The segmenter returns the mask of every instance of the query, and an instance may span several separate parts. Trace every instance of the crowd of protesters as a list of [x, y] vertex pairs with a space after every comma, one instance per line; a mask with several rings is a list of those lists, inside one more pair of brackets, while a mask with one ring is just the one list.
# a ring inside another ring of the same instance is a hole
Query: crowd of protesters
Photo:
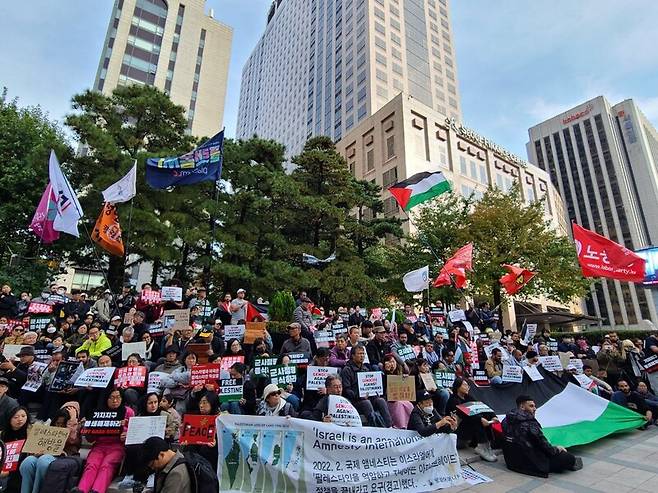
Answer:
[[[463, 316], [451, 317], [440, 301], [416, 311], [410, 304], [398, 310], [365, 310], [358, 306], [326, 310], [315, 306], [303, 292], [284, 336], [266, 331], [248, 345], [242, 338], [225, 338], [225, 327], [264, 319], [243, 289], [221, 296], [212, 304], [204, 287], [183, 289], [180, 301], [161, 301], [148, 295], [154, 289], [147, 283], [137, 292], [127, 285], [118, 296], [105, 289], [92, 299], [82, 292], [54, 284], [34, 298], [26, 291], [17, 296], [5, 285], [0, 296], [0, 341], [4, 347], [21, 347], [15, 354], [0, 356], [0, 437], [4, 443], [26, 439], [34, 420], [70, 430], [63, 457], [22, 454], [17, 470], [0, 475], [10, 491], [38, 493], [51, 469], [64, 457], [79, 457], [83, 446], [91, 445], [72, 492], [103, 493], [120, 473], [139, 483], [152, 472], [167, 472], [167, 481], [156, 475], [156, 491], [190, 491], [192, 479], [180, 459], [187, 450], [216, 471], [218, 456], [217, 444], [179, 446], [181, 421], [189, 414], [216, 416], [221, 413], [290, 417], [329, 422], [328, 395], [339, 395], [347, 399], [360, 414], [363, 425], [415, 430], [425, 437], [434, 433], [457, 433], [459, 448], [470, 447], [486, 461], [496, 461], [494, 428], [499, 425], [497, 416], [465, 416], [459, 406], [477, 400], [469, 394], [472, 384], [503, 385], [503, 365], [538, 365], [542, 356], [560, 355], [572, 362], [558, 376], [567, 380], [582, 372], [592, 380], [587, 389], [642, 414], [652, 424], [658, 402], [641, 360], [658, 352], [658, 341], [653, 335], [644, 340], [622, 340], [613, 332], [591, 348], [584, 337], [566, 335], [557, 340], [546, 329], [533, 335], [501, 329], [497, 315], [485, 304], [459, 312]], [[125, 387], [111, 381], [106, 388], [74, 387], [54, 391], [51, 384], [61, 363], [74, 360], [85, 369], [96, 367], [130, 368], [143, 367], [143, 381]], [[416, 401], [387, 401], [387, 394], [362, 396], [359, 392], [358, 373], [379, 370], [384, 376], [395, 375], [412, 379], [416, 390]], [[191, 373], [201, 359], [213, 364], [237, 357], [227, 370], [231, 378], [243, 383], [242, 398], [221, 404], [217, 384], [191, 385]], [[165, 437], [147, 440], [143, 446], [125, 445], [127, 425], [132, 416], [166, 416]], [[521, 396], [517, 408], [502, 425], [508, 435], [541, 437], [541, 428], [534, 418], [534, 404], [528, 396]], [[124, 425], [121, 434], [94, 438], [81, 434], [81, 426], [99, 410], [116, 412]], [[295, 380], [282, 386], [254, 370], [260, 358], [276, 358], [279, 365], [297, 365]], [[583, 466], [563, 449], [552, 447], [545, 440], [532, 447], [549, 455], [550, 471]], [[305, 389], [307, 365], [338, 368], [319, 389]], [[165, 310], [189, 309], [189, 319], [181, 328], [161, 331]], [[36, 361], [43, 364], [42, 382], [38, 389], [24, 389]], [[143, 340], [145, 353], [124, 355], [123, 345]], [[157, 391], [150, 392], [146, 384], [150, 372], [164, 374]], [[432, 376], [437, 371], [453, 376], [447, 384], [437, 386]], [[32, 318], [48, 319], [37, 327]], [[317, 336], [330, 333], [330, 342]], [[181, 286], [175, 279], [166, 285]]]

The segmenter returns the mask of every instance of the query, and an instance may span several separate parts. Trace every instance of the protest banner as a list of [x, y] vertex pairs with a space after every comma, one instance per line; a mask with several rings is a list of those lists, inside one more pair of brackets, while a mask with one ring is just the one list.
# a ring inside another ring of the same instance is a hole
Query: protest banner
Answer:
[[328, 348], [332, 346], [334, 342], [335, 338], [333, 330], [317, 330], [313, 335], [315, 342], [317, 347], [321, 347]]
[[29, 325], [29, 331], [40, 332], [45, 329], [51, 320], [51, 316], [30, 316]]
[[416, 354], [414, 350], [413, 346], [407, 344], [403, 346], [398, 345], [393, 347], [398, 355], [402, 361], [406, 361], [411, 360], [416, 358]]
[[583, 372], [583, 362], [581, 359], [577, 358], [570, 358], [568, 364], [573, 366], [575, 367], [578, 374], [582, 374]]
[[181, 330], [187, 328], [189, 325], [190, 314], [190, 309], [178, 309], [174, 310], [165, 310], [162, 317], [163, 327], [166, 332], [171, 332], [177, 330]]
[[270, 368], [277, 365], [277, 358], [267, 357], [256, 357], [254, 360], [254, 366], [253, 370], [256, 377], [265, 377], [269, 376]]
[[75, 381], [73, 386], [77, 387], [106, 388], [114, 375], [115, 369], [114, 367], [96, 367], [85, 370]]
[[309, 355], [304, 353], [287, 353], [288, 359], [289, 357], [290, 364], [301, 365], [307, 365], [309, 360]]
[[148, 325], [148, 331], [152, 338], [161, 336], [165, 334], [164, 323], [160, 320]]
[[5, 344], [3, 347], [2, 353], [5, 358], [9, 360], [13, 360], [17, 359], [16, 356], [24, 345], [22, 344]]
[[220, 363], [207, 363], [209, 364], [194, 365], [191, 370], [190, 383], [192, 387], [199, 385], [212, 384], [217, 385], [217, 381], [220, 377], [221, 367]]
[[145, 358], [146, 352], [146, 341], [137, 341], [139, 342], [122, 343], [122, 361], [127, 361], [128, 357], [132, 354], [137, 353], [141, 358]]
[[161, 301], [174, 301], [178, 302], [182, 301], [182, 287], [174, 286], [163, 286], [161, 289]]
[[149, 437], [159, 437], [164, 439], [167, 420], [167, 416], [141, 416], [139, 417], [131, 417], [128, 422], [128, 426], [126, 436], [125, 445], [135, 445], [144, 443]]
[[63, 453], [64, 447], [69, 436], [69, 432], [68, 428], [62, 428], [51, 426], [34, 424], [29, 431], [21, 453], [30, 454], [47, 454], [57, 456]]
[[43, 314], [48, 315], [53, 313], [53, 305], [46, 303], [41, 303], [33, 301], [29, 303], [27, 313], [31, 315], [38, 315]]
[[563, 370], [562, 364], [560, 360], [559, 356], [540, 356], [538, 359], [543, 368], [548, 371], [553, 372], [559, 372]]
[[243, 397], [243, 379], [221, 379], [219, 385], [219, 397], [221, 403], [230, 402], [235, 402], [240, 401]]
[[13, 472], [17, 470], [19, 465], [20, 455], [22, 451], [25, 441], [25, 439], [5, 443], [5, 455], [4, 460], [2, 466], [1, 472], [6, 473]]
[[137, 366], [135, 367], [126, 367], [118, 368], [116, 372], [115, 382], [115, 386], [122, 389], [131, 388], [138, 388], [145, 387], [147, 371], [146, 367], [142, 366]]
[[460, 411], [467, 416], [474, 416], [480, 414], [490, 413], [495, 414], [493, 410], [487, 405], [482, 402], [478, 401], [472, 401], [463, 404], [457, 405], [456, 408]]
[[391, 402], [400, 401], [408, 401], [412, 402], [416, 401], [416, 394], [415, 379], [406, 375], [387, 375], [387, 401]]
[[460, 321], [464, 321], [466, 320], [466, 316], [464, 310], [458, 309], [454, 310], [449, 311], [448, 316], [450, 321], [454, 323]]
[[416, 493], [430, 491], [463, 483], [454, 434], [434, 434], [426, 438], [413, 431], [364, 427], [354, 428], [339, 428], [330, 423], [321, 423], [293, 418], [222, 415], [217, 417], [219, 490], [225, 493], [237, 493], [244, 490], [244, 484], [251, 491], [264, 491], [269, 493], [300, 492], [397, 492]]
[[232, 339], [242, 339], [245, 333], [246, 327], [243, 323], [238, 325], [228, 325], [224, 326], [224, 341], [228, 341]]
[[154, 392], [160, 394], [163, 392], [163, 388], [162, 379], [169, 375], [165, 372], [154, 372], [149, 373], [148, 377], [147, 390], [147, 394]]
[[529, 375], [532, 380], [532, 381], [536, 381], [543, 380], [543, 377], [536, 366], [534, 365], [529, 365], [522, 368]]
[[119, 416], [118, 411], [94, 411], [91, 418], [84, 421], [83, 425], [80, 431], [80, 434], [94, 436], [115, 436], [121, 434], [123, 423]]
[[209, 415], [200, 415], [184, 414], [180, 430], [180, 434], [179, 443], [182, 445], [209, 444], [216, 440], [215, 431], [215, 416]]
[[325, 382], [326, 378], [330, 375], [337, 375], [339, 368], [333, 367], [307, 366], [307, 371], [306, 390], [317, 390], [325, 387]]
[[294, 384], [297, 379], [297, 369], [296, 365], [275, 365], [270, 368], [269, 374], [270, 382], [276, 385], [280, 388], [285, 389], [288, 384]]
[[84, 370], [82, 363], [66, 361], [59, 362], [59, 364], [51, 382], [49, 389], [52, 392], [57, 392], [69, 389], [73, 387], [74, 383]]
[[229, 369], [233, 364], [238, 363], [244, 363], [244, 356], [226, 356], [221, 359], [220, 379], [227, 379], [231, 378], [230, 376]]
[[420, 374], [419, 374], [424, 385], [426, 390], [430, 392], [434, 392], [438, 389], [437, 385], [434, 379], [434, 376], [430, 373], [422, 373]]
[[345, 397], [334, 395], [328, 395], [328, 414], [331, 418], [331, 423], [335, 424], [339, 426], [358, 427], [362, 427], [362, 422], [359, 414], [355, 407]]
[[41, 387], [43, 380], [43, 373], [48, 365], [45, 363], [36, 362], [35, 360], [28, 368], [27, 375], [27, 379], [25, 383], [21, 389], [32, 392], [36, 392]]
[[506, 383], [523, 383], [523, 368], [519, 366], [503, 364], [502, 381]]
[[455, 372], [447, 370], [438, 370], [434, 372], [434, 379], [436, 386], [440, 389], [451, 389], [451, 388], [456, 376]]
[[266, 332], [266, 322], [247, 322], [245, 327], [244, 340], [243, 339], [244, 344], [253, 344], [257, 338], [265, 338]]
[[141, 301], [147, 304], [159, 304], [162, 300], [160, 291], [150, 290], [142, 290], [140, 294]]
[[525, 331], [524, 336], [521, 342], [524, 346], [530, 345], [534, 339], [537, 331], [537, 323], [531, 323], [529, 324], [525, 324]]
[[380, 371], [375, 371], [373, 372], [357, 372], [358, 386], [358, 391], [359, 397], [366, 397], [383, 396], [383, 373]]

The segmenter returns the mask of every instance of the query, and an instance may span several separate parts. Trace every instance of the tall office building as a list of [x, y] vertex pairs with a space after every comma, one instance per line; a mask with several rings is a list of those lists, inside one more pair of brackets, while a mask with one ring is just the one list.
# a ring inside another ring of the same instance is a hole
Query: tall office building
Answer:
[[170, 96], [173, 102], [185, 108], [190, 134], [197, 136], [212, 136], [222, 128], [232, 36], [232, 28], [215, 20], [211, 13], [205, 14], [205, 0], [115, 0], [114, 6], [93, 88], [109, 95], [118, 85], [135, 84], [146, 84], [158, 87]]
[[298, 153], [307, 139], [314, 135], [327, 135], [337, 140], [400, 93], [404, 92], [443, 115], [461, 120], [461, 115], [454, 48], [449, 18], [448, 0], [274, 0], [268, 13], [265, 31], [243, 69], [237, 131], [238, 138], [248, 138], [255, 134], [264, 138], [271, 138], [285, 144], [289, 155]]
[[[658, 133], [632, 100], [626, 100], [612, 107], [601, 95], [531, 128], [527, 148], [529, 160], [548, 172], [565, 203], [568, 219], [609, 238], [633, 250], [658, 244]], [[658, 323], [656, 307], [657, 292], [638, 284], [602, 279], [591, 284], [590, 294], [585, 303], [586, 313], [603, 318], [605, 326], [637, 326], [643, 318]]]

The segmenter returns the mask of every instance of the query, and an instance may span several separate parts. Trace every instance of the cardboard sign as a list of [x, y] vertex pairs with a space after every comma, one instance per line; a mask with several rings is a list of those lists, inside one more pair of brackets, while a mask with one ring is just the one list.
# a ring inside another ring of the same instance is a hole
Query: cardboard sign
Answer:
[[266, 322], [247, 322], [246, 324], [244, 336], [244, 344], [253, 344], [257, 338], [265, 338], [266, 330]]
[[241, 339], [244, 337], [246, 326], [242, 324], [237, 325], [228, 325], [224, 326], [224, 341], [228, 341], [232, 339]]
[[5, 444], [6, 449], [5, 453], [6, 453], [4, 461], [2, 465], [2, 472], [5, 473], [13, 472], [17, 470], [19, 465], [20, 455], [24, 445], [25, 440], [17, 440]]
[[179, 444], [184, 445], [203, 444], [207, 445], [216, 441], [215, 430], [215, 416], [207, 415], [184, 414], [182, 423], [180, 429], [180, 433]]
[[13, 360], [18, 359], [16, 355], [20, 352], [21, 348], [25, 346], [24, 344], [14, 345], [16, 344], [5, 344], [3, 347], [2, 353], [5, 357], [5, 358], [9, 360]]
[[439, 389], [451, 389], [453, 384], [456, 377], [456, 373], [451, 371], [445, 370], [438, 370], [434, 372], [434, 381], [436, 385]]
[[151, 290], [142, 290], [140, 295], [141, 301], [147, 304], [159, 304], [161, 301], [161, 294], [159, 291]]
[[331, 416], [332, 421], [331, 422], [339, 426], [360, 427], [362, 426], [361, 418], [358, 412], [348, 400], [341, 396], [333, 395], [328, 395], [328, 415]]
[[144, 443], [149, 437], [159, 437], [164, 439], [167, 420], [167, 416], [155, 416], [133, 417], [129, 419], [125, 443], [125, 445], [135, 445]]
[[182, 287], [172, 286], [165, 286], [161, 288], [161, 301], [175, 301], [179, 302], [182, 301]]
[[85, 370], [76, 380], [74, 384], [75, 387], [107, 388], [115, 372], [115, 367], [96, 367]]
[[256, 357], [254, 360], [254, 366], [253, 370], [254, 374], [257, 378], [262, 377], [269, 377], [270, 368], [277, 365], [277, 358], [265, 357]]
[[297, 379], [297, 369], [296, 365], [276, 365], [271, 367], [269, 373], [270, 382], [276, 385], [280, 388], [286, 388], [290, 384], [294, 384]]
[[466, 320], [466, 316], [464, 310], [458, 309], [456, 310], [451, 310], [448, 314], [449, 320], [454, 323], [460, 321], [464, 321]]
[[122, 431], [123, 422], [119, 417], [118, 411], [94, 411], [91, 419], [85, 420], [79, 434], [95, 436], [113, 436], [120, 435]]
[[553, 372], [559, 372], [563, 370], [562, 364], [560, 360], [559, 356], [540, 356], [538, 359], [543, 368], [548, 371]]
[[126, 361], [130, 355], [135, 353], [139, 354], [141, 358], [145, 358], [146, 354], [146, 341], [138, 341], [140, 342], [122, 343], [122, 361]]
[[493, 410], [487, 405], [479, 401], [473, 401], [462, 404], [456, 406], [457, 409], [467, 416], [474, 416], [479, 414], [490, 413], [495, 414]]
[[523, 383], [523, 368], [519, 366], [503, 364], [502, 381], [512, 383]]
[[53, 314], [53, 305], [46, 303], [32, 302], [29, 303], [27, 313], [32, 314]]
[[197, 356], [197, 362], [200, 364], [204, 364], [208, 362], [209, 352], [211, 347], [211, 343], [188, 343], [185, 347], [186, 351], [193, 353]]
[[34, 454], [47, 454], [55, 456], [62, 454], [70, 432], [68, 428], [62, 428], [35, 424], [30, 429], [21, 453]]
[[116, 372], [115, 382], [115, 386], [122, 389], [131, 388], [141, 388], [146, 386], [146, 381], [147, 369], [143, 366], [137, 366], [135, 367], [126, 367], [118, 368]]
[[427, 391], [432, 392], [433, 392], [439, 389], [438, 388], [433, 375], [429, 373], [423, 373], [419, 374], [424, 385]]
[[243, 397], [243, 379], [221, 379], [219, 386], [219, 397], [221, 403], [230, 402], [235, 402], [240, 401]]
[[27, 391], [34, 392], [38, 391], [42, 384], [43, 380], [43, 373], [48, 365], [44, 363], [34, 361], [29, 367], [27, 373], [27, 379], [25, 383], [22, 387], [22, 389]]
[[66, 361], [59, 362], [59, 364], [51, 382], [49, 389], [52, 392], [57, 392], [72, 388], [76, 380], [84, 371], [84, 367], [82, 363]]
[[532, 380], [532, 381], [536, 381], [543, 380], [543, 377], [536, 366], [533, 366], [529, 365], [522, 368], [529, 375]]
[[387, 375], [387, 400], [391, 402], [400, 401], [408, 401], [412, 402], [416, 400], [416, 393], [415, 380], [413, 377], [400, 375]]
[[358, 384], [358, 391], [359, 397], [364, 397], [383, 396], [383, 380], [381, 371], [376, 371], [374, 372], [357, 372]]
[[52, 317], [46, 316], [30, 316], [29, 325], [29, 331], [39, 332], [45, 329], [50, 322]]
[[187, 328], [190, 324], [189, 325], [190, 314], [189, 316], [190, 310], [188, 309], [178, 309], [174, 310], [168, 310], [164, 311], [162, 318], [163, 326], [165, 332], [171, 332], [177, 330], [181, 330]]
[[307, 371], [306, 390], [317, 390], [325, 387], [325, 382], [326, 378], [330, 375], [337, 375], [339, 369], [334, 367], [308, 366]]
[[148, 377], [147, 390], [147, 394], [154, 392], [160, 394], [162, 393], [163, 389], [162, 379], [167, 377], [169, 375], [165, 372], [154, 372], [149, 373]]
[[204, 385], [208, 383], [217, 385], [217, 380], [220, 380], [221, 364], [210, 363], [208, 364], [194, 365], [191, 370], [190, 384], [193, 388], [198, 385]]

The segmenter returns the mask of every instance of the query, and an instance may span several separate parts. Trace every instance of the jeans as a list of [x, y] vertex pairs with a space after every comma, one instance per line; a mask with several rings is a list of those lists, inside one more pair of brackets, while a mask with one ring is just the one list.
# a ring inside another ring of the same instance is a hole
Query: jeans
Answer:
[[19, 469], [21, 476], [21, 493], [39, 493], [41, 488], [41, 484], [46, 474], [48, 468], [55, 459], [52, 455], [43, 455], [39, 457], [31, 456], [26, 457], [20, 465]]
[[292, 406], [295, 411], [298, 412], [301, 406], [301, 400], [297, 395], [293, 394], [288, 394], [285, 398], [287, 402], [289, 402]]
[[490, 384], [493, 385], [499, 385], [503, 384], [502, 377], [500, 376], [495, 376], [490, 378]]
[[370, 397], [372, 398], [362, 400], [352, 401], [353, 405], [360, 414], [366, 417], [366, 419], [370, 419], [374, 411], [378, 411], [382, 417], [386, 428], [390, 428], [392, 425], [392, 421], [387, 402], [382, 397]]
[[227, 402], [223, 403], [220, 407], [221, 411], [228, 411], [230, 414], [235, 415], [240, 415], [244, 414], [239, 402], [235, 401], [233, 402]]

